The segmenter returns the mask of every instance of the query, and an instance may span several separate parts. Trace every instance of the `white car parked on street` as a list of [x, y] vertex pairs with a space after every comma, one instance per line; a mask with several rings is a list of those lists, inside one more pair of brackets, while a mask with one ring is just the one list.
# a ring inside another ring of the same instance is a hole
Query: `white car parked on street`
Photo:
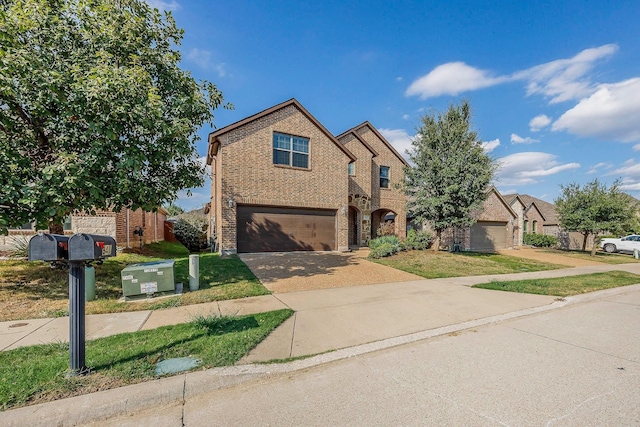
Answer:
[[611, 253], [618, 252], [622, 252], [633, 253], [636, 248], [640, 251], [640, 235], [630, 235], [625, 237], [617, 239], [613, 238], [605, 238], [600, 240], [599, 246], [606, 252]]

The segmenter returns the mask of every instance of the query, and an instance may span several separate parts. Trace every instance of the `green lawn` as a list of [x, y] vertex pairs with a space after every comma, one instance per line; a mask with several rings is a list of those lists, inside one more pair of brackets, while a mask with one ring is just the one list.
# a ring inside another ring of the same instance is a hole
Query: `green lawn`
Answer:
[[594, 291], [636, 284], [640, 284], [640, 275], [619, 271], [613, 271], [609, 272], [556, 278], [512, 281], [495, 281], [488, 283], [472, 286], [479, 288], [524, 293], [558, 296], [562, 297], [581, 294]]
[[[86, 303], [86, 313], [91, 314], [156, 309], [213, 301], [269, 294], [267, 290], [237, 256], [222, 257], [218, 254], [208, 253], [200, 253], [200, 290], [188, 293], [188, 251], [181, 244], [166, 242], [145, 245], [143, 254], [133, 253], [122, 253], [115, 257], [107, 259], [102, 265], [96, 265], [96, 300]], [[63, 316], [68, 314], [68, 271], [49, 268], [49, 263], [18, 260], [2, 260], [0, 264], [0, 304], [3, 308], [0, 314], [0, 321], [34, 318]], [[186, 291], [183, 295], [155, 301], [136, 303], [127, 303], [117, 301], [122, 295], [121, 272], [128, 264], [154, 261], [161, 259], [175, 259], [175, 277], [176, 283], [182, 282]]]
[[0, 353], [0, 410], [37, 403], [113, 388], [155, 379], [155, 363], [169, 358], [190, 357], [201, 359], [202, 363], [197, 369], [233, 365], [292, 314], [293, 310], [280, 310], [266, 313], [234, 317], [211, 316], [196, 318], [191, 323], [162, 327], [155, 329], [117, 335], [86, 342], [86, 365], [93, 370], [89, 375], [69, 378], [65, 376], [68, 369], [69, 351], [67, 344], [53, 344], [25, 347]]
[[491, 254], [472, 252], [451, 253], [442, 251], [436, 253], [429, 250], [413, 251], [402, 252], [390, 257], [372, 261], [427, 278], [438, 278], [513, 273], [559, 269], [567, 266], [546, 263], [499, 254]]

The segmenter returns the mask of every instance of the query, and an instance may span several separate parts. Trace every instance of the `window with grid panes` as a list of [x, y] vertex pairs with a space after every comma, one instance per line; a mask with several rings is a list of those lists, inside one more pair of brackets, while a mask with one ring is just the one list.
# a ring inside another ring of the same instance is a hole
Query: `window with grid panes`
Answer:
[[301, 168], [309, 168], [309, 139], [296, 136], [279, 133], [273, 133], [273, 163], [279, 165], [284, 165]]

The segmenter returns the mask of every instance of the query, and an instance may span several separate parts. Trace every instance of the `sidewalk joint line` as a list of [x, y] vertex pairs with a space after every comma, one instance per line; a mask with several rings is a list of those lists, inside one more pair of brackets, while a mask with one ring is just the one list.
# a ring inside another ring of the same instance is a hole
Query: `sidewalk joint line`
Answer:
[[293, 347], [295, 337], [295, 333], [297, 316], [297, 312], [294, 312], [293, 317], [293, 325], [292, 336], [291, 340], [289, 357], [292, 357]]

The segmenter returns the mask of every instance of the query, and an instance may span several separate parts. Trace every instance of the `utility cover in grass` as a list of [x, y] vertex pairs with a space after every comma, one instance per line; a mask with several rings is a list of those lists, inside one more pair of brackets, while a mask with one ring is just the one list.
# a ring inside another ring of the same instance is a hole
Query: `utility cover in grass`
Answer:
[[175, 358], [163, 360], [156, 364], [155, 374], [159, 376], [160, 375], [171, 374], [190, 370], [194, 368], [199, 366], [202, 362], [202, 360], [188, 357], [184, 357], [180, 358]]

